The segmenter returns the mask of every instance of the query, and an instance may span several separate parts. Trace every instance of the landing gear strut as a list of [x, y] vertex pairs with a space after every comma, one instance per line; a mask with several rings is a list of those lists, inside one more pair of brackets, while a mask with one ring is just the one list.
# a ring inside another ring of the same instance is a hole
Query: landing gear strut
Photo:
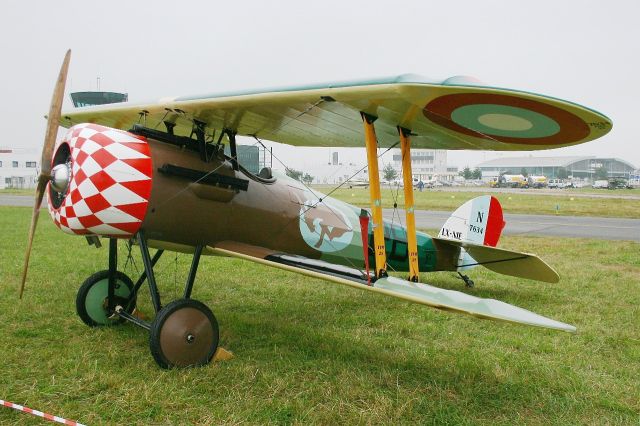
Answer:
[[[109, 244], [109, 269], [95, 274], [88, 278], [79, 290], [76, 303], [78, 313], [83, 322], [90, 326], [108, 325], [124, 321], [130, 322], [150, 332], [150, 348], [153, 358], [161, 368], [201, 366], [210, 362], [218, 348], [219, 334], [218, 323], [213, 313], [205, 304], [190, 298], [203, 246], [196, 246], [182, 298], [171, 302], [163, 308], [153, 269], [164, 250], [158, 250], [151, 258], [143, 230], [137, 233], [137, 241], [140, 248], [144, 267], [144, 271], [134, 286], [129, 277], [117, 270], [117, 240], [112, 238]], [[133, 315], [139, 290], [146, 280], [148, 283], [151, 299], [156, 315], [154, 320], [150, 323]]]
[[468, 288], [473, 288], [474, 286], [474, 281], [467, 276], [468, 275], [463, 275], [462, 273], [458, 272], [458, 274], [463, 281], [465, 282], [465, 286]]

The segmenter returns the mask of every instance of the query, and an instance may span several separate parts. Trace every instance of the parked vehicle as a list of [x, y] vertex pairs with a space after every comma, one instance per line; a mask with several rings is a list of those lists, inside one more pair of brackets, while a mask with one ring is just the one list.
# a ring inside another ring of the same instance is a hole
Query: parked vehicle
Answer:
[[529, 187], [536, 188], [541, 188], [546, 187], [548, 183], [548, 179], [545, 176], [541, 175], [537, 176], [533, 175], [527, 178], [528, 184]]
[[608, 185], [608, 189], [626, 189], [627, 187], [627, 181], [626, 179], [618, 178], [614, 178], [609, 180]]
[[564, 179], [550, 179], [548, 182], [548, 188], [560, 188], [558, 189], [567, 188], [572, 188], [574, 187], [572, 182]]
[[609, 187], [609, 181], [607, 180], [597, 180], [593, 183], [592, 188], [599, 189], [608, 189]]
[[523, 188], [528, 187], [528, 182], [523, 175], [512, 175], [504, 174], [490, 181], [490, 186], [496, 188]]

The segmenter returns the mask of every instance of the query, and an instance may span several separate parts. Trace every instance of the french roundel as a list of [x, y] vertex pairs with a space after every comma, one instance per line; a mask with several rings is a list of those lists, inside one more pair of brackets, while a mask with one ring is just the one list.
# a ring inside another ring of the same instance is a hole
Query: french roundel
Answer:
[[531, 99], [500, 94], [480, 93], [459, 93], [438, 97], [427, 104], [423, 110], [425, 117], [441, 126], [469, 136], [507, 143], [539, 145], [552, 145], [573, 143], [587, 138], [591, 132], [584, 120], [570, 112], [558, 107]]

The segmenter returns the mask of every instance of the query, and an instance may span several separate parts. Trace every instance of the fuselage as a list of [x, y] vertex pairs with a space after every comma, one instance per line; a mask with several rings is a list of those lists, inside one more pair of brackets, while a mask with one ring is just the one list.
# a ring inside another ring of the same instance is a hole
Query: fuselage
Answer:
[[[144, 128], [135, 128], [127, 132], [87, 123], [73, 126], [55, 150], [52, 166], [62, 178], [55, 186], [49, 185], [49, 210], [54, 221], [61, 230], [71, 234], [129, 239], [142, 229], [150, 246], [179, 251], [193, 251], [195, 246], [211, 247], [235, 245], [239, 251], [259, 251], [262, 256], [273, 254], [289, 254], [359, 269], [366, 268], [365, 255], [373, 266], [373, 226], [367, 211], [322, 194], [283, 174], [273, 174], [269, 168], [256, 175], [249, 172], [225, 155], [221, 145], [215, 145]], [[457, 247], [443, 244], [419, 231], [417, 238], [419, 267], [421, 271], [455, 270], [459, 252]], [[388, 270], [408, 271], [407, 231], [401, 224], [385, 222], [384, 229]]]
[[[149, 139], [153, 168], [152, 189], [147, 213], [142, 226], [152, 245], [169, 248], [192, 247], [196, 245], [213, 246], [223, 242], [230, 242], [267, 249], [276, 252], [293, 254], [361, 269], [365, 266], [362, 232], [360, 221], [361, 209], [318, 192], [283, 174], [276, 173], [270, 178], [259, 177], [241, 168], [234, 170], [232, 162], [220, 154], [207, 162], [202, 161], [197, 153], [166, 143]], [[402, 225], [385, 222], [385, 237], [388, 265], [391, 270], [409, 271], [406, 230]], [[454, 270], [454, 254], [438, 248], [429, 235], [417, 232], [420, 271]], [[225, 177], [246, 182], [246, 190], [236, 188], [232, 185], [199, 181], [196, 176], [221, 176], [219, 180], [226, 181]], [[373, 245], [373, 231], [371, 221], [367, 229], [369, 246]], [[171, 171], [186, 169], [194, 171], [192, 178]], [[368, 248], [371, 266], [374, 262], [372, 248]]]

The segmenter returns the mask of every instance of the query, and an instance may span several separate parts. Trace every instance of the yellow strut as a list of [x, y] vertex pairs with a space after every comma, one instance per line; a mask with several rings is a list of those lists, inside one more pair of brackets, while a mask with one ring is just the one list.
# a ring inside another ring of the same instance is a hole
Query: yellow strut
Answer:
[[405, 200], [407, 240], [409, 259], [409, 281], [419, 282], [419, 271], [416, 230], [415, 223], [414, 192], [413, 187], [411, 162], [410, 139], [410, 131], [398, 126], [400, 141], [402, 160], [403, 180]]
[[382, 210], [377, 150], [377, 140], [373, 123], [377, 118], [361, 112], [364, 125], [365, 137], [365, 141], [367, 156], [370, 194], [373, 223], [375, 255], [376, 277], [385, 276], [387, 267], [386, 262], [386, 256]]

